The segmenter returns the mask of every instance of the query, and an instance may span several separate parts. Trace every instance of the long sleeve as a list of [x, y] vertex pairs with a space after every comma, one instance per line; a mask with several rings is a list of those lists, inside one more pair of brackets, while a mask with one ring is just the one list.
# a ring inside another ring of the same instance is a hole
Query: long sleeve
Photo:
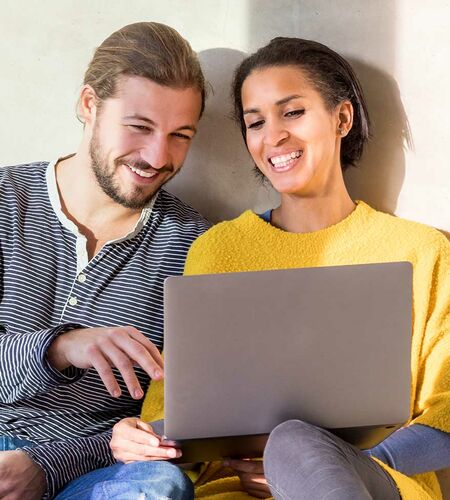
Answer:
[[364, 451], [371, 456], [377, 458], [388, 465], [392, 468], [409, 476], [442, 469], [450, 466], [450, 434], [428, 426], [419, 424], [415, 424], [399, 430], [391, 435], [385, 440], [373, 448]]
[[0, 402], [5, 403], [12, 403], [47, 392], [57, 385], [74, 382], [82, 377], [84, 370], [73, 368], [60, 372], [53, 368], [46, 359], [46, 353], [49, 346], [55, 337], [65, 332], [81, 326], [73, 323], [67, 323], [56, 327], [32, 332], [10, 334], [4, 329], [0, 333]]
[[36, 463], [44, 470], [46, 478], [47, 488], [45, 499], [53, 498], [66, 484], [75, 479], [94, 470], [105, 467], [115, 463], [109, 444], [113, 430], [109, 431], [89, 437], [74, 439], [69, 439], [65, 441], [58, 441], [32, 447], [25, 447], [21, 450], [29, 455], [32, 460]]

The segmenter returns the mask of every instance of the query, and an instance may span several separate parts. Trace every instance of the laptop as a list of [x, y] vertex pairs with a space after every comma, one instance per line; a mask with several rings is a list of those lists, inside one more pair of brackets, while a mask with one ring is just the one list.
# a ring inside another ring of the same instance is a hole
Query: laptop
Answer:
[[165, 407], [164, 436], [183, 450], [182, 462], [204, 461], [229, 457], [261, 457], [270, 430], [287, 419], [300, 419], [327, 429], [362, 449], [372, 447], [402, 425], [410, 415], [410, 361], [412, 326], [412, 265], [407, 262], [385, 263], [174, 277], [166, 278], [164, 291], [165, 359]]

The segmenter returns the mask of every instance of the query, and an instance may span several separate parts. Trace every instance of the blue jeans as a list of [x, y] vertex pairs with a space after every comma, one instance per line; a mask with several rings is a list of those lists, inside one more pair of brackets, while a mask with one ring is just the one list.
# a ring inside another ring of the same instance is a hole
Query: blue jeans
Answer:
[[[56, 496], [57, 500], [181, 500], [192, 500], [194, 496], [193, 484], [180, 468], [168, 462], [162, 461], [154, 462], [135, 462], [128, 464], [117, 463], [111, 466], [93, 471], [72, 481]], [[26, 446], [34, 446], [34, 443], [19, 439], [0, 435], [0, 451], [14, 450]]]
[[108, 467], [94, 471], [78, 478], [71, 482], [56, 496], [56, 500], [170, 500], [192, 500], [194, 496], [193, 484], [180, 468], [166, 461], [143, 461], [126, 464], [118, 463]]
[[8, 451], [15, 450], [22, 447], [27, 446], [34, 446], [34, 443], [24, 440], [17, 438], [13, 438], [8, 436], [0, 435], [0, 451]]

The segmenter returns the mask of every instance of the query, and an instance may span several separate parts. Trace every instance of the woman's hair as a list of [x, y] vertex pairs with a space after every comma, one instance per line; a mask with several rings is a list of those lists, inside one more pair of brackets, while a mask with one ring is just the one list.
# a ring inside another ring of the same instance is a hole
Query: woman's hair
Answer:
[[125, 26], [112, 34], [97, 48], [84, 76], [84, 84], [88, 84], [95, 90], [100, 105], [105, 99], [116, 96], [118, 79], [122, 76], [138, 76], [146, 78], [158, 84], [174, 88], [182, 88], [193, 87], [198, 89], [202, 97], [201, 113], [203, 112], [206, 95], [205, 80], [196, 54], [192, 49], [189, 43], [174, 29], [166, 25], [154, 22], [140, 22]]
[[341, 150], [341, 164], [343, 169], [356, 164], [362, 155], [364, 144], [368, 140], [370, 123], [365, 99], [359, 81], [349, 63], [341, 56], [326, 46], [314, 41], [295, 38], [277, 37], [242, 62], [235, 71], [232, 87], [232, 96], [234, 100], [234, 115], [236, 120], [240, 125], [243, 137], [246, 144], [246, 128], [244, 120], [241, 93], [243, 84], [247, 77], [255, 70], [271, 67], [284, 66], [296, 66], [304, 72], [307, 78], [321, 95], [327, 107], [331, 110], [345, 100], [350, 101], [354, 109], [353, 125], [348, 134], [342, 139]]

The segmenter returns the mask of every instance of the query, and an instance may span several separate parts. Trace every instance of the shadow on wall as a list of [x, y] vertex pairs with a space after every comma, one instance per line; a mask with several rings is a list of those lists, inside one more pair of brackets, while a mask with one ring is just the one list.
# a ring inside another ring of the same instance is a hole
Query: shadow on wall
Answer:
[[386, 73], [377, 68], [355, 60], [349, 60], [359, 77], [367, 100], [368, 109], [372, 124], [372, 136], [366, 148], [359, 167], [348, 169], [345, 175], [346, 184], [353, 199], [363, 199], [375, 208], [391, 213], [395, 211], [399, 194], [405, 177], [405, 148], [413, 149], [413, 144], [409, 124], [401, 101], [400, 94], [396, 81]]
[[232, 118], [232, 102], [230, 91], [234, 70], [246, 55], [240, 51], [223, 48], [215, 48], [200, 52], [199, 56], [206, 78], [212, 86], [206, 105], [205, 113], [200, 122], [197, 136], [193, 143], [184, 167], [174, 180], [168, 184], [168, 189], [192, 206], [213, 222], [234, 218], [249, 207], [261, 212], [267, 207], [276, 205], [277, 196], [270, 187], [262, 185], [253, 172], [253, 164], [242, 139], [239, 128]]

